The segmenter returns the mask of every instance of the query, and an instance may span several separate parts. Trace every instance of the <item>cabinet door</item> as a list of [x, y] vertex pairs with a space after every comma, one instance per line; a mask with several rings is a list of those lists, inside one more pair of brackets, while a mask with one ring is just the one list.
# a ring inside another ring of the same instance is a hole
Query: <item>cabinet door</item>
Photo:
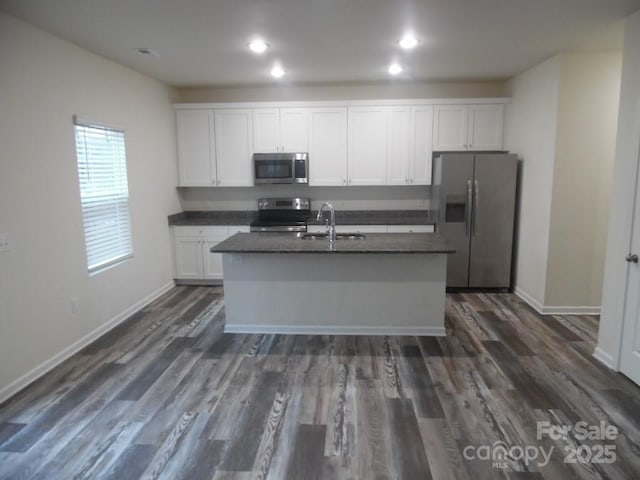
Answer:
[[253, 171], [251, 161], [253, 151], [252, 144], [252, 113], [250, 109], [224, 109], [215, 111], [215, 134], [217, 139], [216, 146], [217, 170], [217, 186], [253, 186]]
[[468, 130], [469, 134], [468, 142], [472, 150], [502, 150], [503, 146], [504, 112], [504, 106], [500, 104], [498, 105], [470, 105], [469, 108]]
[[309, 113], [308, 109], [302, 108], [285, 108], [280, 110], [280, 141], [281, 151], [288, 152], [309, 152]]
[[387, 129], [388, 107], [349, 107], [348, 115], [348, 185], [384, 185], [386, 181], [387, 139]]
[[210, 186], [215, 184], [215, 155], [213, 110], [178, 110], [176, 114], [177, 126], [179, 181], [179, 186]]
[[203, 273], [202, 241], [200, 235], [174, 235], [175, 253], [175, 260], [176, 274], [175, 278], [180, 279], [202, 279]]
[[468, 105], [435, 105], [434, 110], [433, 141], [433, 151], [453, 151], [468, 150], [469, 148], [467, 137], [468, 117]]
[[347, 176], [347, 109], [342, 107], [328, 108], [315, 108], [310, 110], [309, 143], [309, 184], [313, 186], [320, 185], [333, 186], [346, 184]]
[[229, 232], [228, 227], [208, 227], [203, 229], [202, 255], [203, 261], [203, 279], [223, 279], [222, 254], [220, 253], [211, 253], [210, 249], [227, 238]]
[[410, 144], [411, 134], [411, 107], [390, 107], [388, 111], [388, 142], [386, 183], [392, 185], [404, 185], [409, 183]]
[[412, 107], [412, 128], [411, 151], [409, 167], [409, 183], [413, 185], [430, 185], [432, 172], [432, 141], [433, 107], [429, 106]]
[[257, 153], [265, 153], [281, 151], [280, 132], [280, 118], [279, 109], [275, 108], [262, 108], [253, 110], [253, 151]]

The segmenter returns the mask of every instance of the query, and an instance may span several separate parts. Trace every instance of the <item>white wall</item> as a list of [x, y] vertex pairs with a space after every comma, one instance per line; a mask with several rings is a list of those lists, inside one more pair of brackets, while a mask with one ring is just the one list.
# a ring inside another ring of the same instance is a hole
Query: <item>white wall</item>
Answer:
[[532, 303], [542, 306], [544, 301], [551, 207], [551, 194], [556, 140], [558, 103], [560, 84], [560, 57], [554, 57], [513, 78], [507, 85], [507, 94], [512, 97], [512, 102], [507, 109], [505, 128], [505, 148], [517, 154], [522, 161], [518, 231], [515, 288]]
[[601, 53], [574, 53], [561, 55], [560, 89], [549, 238], [549, 250], [545, 290], [545, 302], [546, 308], [571, 306], [587, 309], [600, 307], [607, 231], [610, 206], [611, 182], [615, 152], [622, 55], [616, 52]]
[[517, 76], [506, 85], [513, 101], [507, 110], [506, 133], [506, 148], [518, 154], [522, 161], [521, 203], [519, 211], [515, 291], [541, 313], [599, 313], [614, 155], [622, 56], [618, 52], [560, 54]]
[[598, 344], [596, 351], [597, 357], [614, 368], [618, 367], [620, 342], [622, 335], [624, 296], [628, 264], [624, 260], [630, 244], [637, 160], [638, 143], [637, 132], [640, 122], [636, 112], [640, 101], [640, 11], [627, 18], [625, 26], [625, 34], [617, 141], [613, 179], [613, 189], [607, 246], [602, 305]]
[[400, 81], [390, 82], [368, 83], [303, 84], [305, 85], [279, 84], [275, 86], [215, 87], [186, 87], [177, 89], [178, 98], [180, 103], [217, 102], [276, 101], [310, 101], [333, 100], [437, 98], [464, 98], [505, 97], [505, 85], [502, 81], [486, 82], [439, 82], [425, 83]]
[[[170, 242], [167, 215], [180, 210], [175, 190], [176, 178], [175, 131], [171, 88], [0, 13], [0, 180], [0, 232], [10, 234], [11, 251], [0, 254], [0, 400], [46, 369], [51, 359], [65, 356], [82, 337], [108, 325], [109, 321], [168, 284], [172, 278]], [[74, 143], [73, 114], [125, 128], [134, 248], [134, 257], [125, 263], [89, 278], [87, 271]], [[70, 300], [73, 296], [79, 298], [79, 314], [71, 314]]]

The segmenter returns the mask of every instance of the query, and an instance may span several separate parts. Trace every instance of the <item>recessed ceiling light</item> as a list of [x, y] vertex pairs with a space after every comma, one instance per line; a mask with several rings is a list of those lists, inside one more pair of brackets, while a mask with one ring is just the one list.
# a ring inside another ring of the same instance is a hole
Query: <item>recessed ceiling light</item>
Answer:
[[252, 41], [249, 45], [250, 50], [257, 54], [261, 54], [265, 52], [268, 48], [268, 44], [261, 40], [257, 39]]
[[411, 49], [417, 46], [418, 45], [418, 41], [416, 37], [411, 34], [407, 34], [398, 42], [401, 48], [408, 50]]
[[402, 66], [397, 63], [392, 63], [388, 68], [388, 73], [392, 75], [396, 75], [402, 72], [403, 70]]
[[276, 78], [281, 78], [285, 73], [282, 67], [281, 66], [276, 64], [272, 68], [270, 72], [271, 75]]

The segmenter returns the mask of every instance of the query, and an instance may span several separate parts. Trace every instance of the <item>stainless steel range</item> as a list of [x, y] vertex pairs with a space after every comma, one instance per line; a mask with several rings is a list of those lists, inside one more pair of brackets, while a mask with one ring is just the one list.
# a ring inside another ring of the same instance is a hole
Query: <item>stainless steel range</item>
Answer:
[[311, 215], [310, 204], [310, 198], [263, 198], [258, 200], [258, 218], [250, 224], [250, 232], [307, 232], [307, 222]]

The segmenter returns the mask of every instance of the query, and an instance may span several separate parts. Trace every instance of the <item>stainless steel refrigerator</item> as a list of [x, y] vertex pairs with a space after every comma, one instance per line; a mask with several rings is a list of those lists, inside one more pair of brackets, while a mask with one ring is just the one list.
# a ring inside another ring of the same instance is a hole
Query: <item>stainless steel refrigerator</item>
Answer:
[[449, 255], [447, 263], [447, 288], [487, 288], [506, 289], [510, 287], [517, 176], [517, 155], [501, 153], [443, 153], [434, 159], [433, 176], [433, 190], [438, 202], [439, 215], [438, 230], [456, 248], [456, 253]]

